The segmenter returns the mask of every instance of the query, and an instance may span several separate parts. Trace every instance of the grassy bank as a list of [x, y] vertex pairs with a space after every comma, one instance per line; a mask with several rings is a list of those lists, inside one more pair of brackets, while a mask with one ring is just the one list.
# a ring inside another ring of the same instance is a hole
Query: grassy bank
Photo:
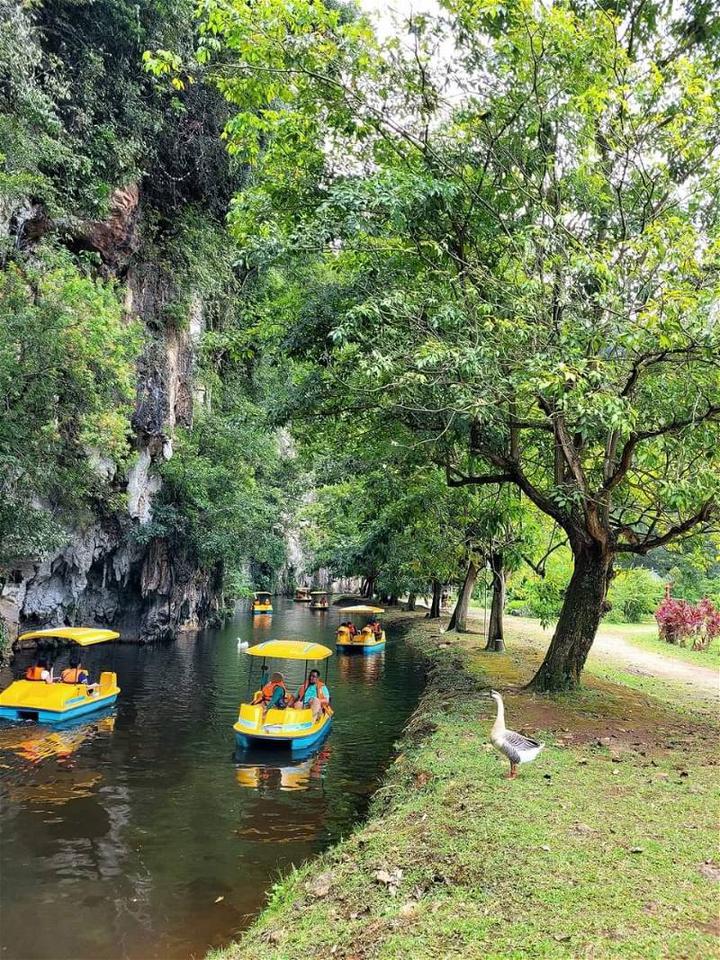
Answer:
[[[719, 867], [716, 846], [717, 798], [715, 792], [717, 730], [693, 710], [680, 714], [671, 702], [590, 676], [586, 690], [576, 696], [537, 698], [518, 689], [531, 672], [534, 654], [518, 643], [506, 657], [481, 652], [480, 637], [441, 635], [436, 625], [406, 617], [402, 624], [409, 641], [426, 652], [431, 672], [427, 689], [400, 745], [400, 751], [372, 805], [369, 819], [344, 842], [275, 885], [268, 908], [239, 942], [210, 955], [215, 960], [279, 958], [481, 958], [568, 957], [706, 958], [717, 954], [713, 928]], [[492, 708], [481, 692], [490, 684], [505, 691], [510, 724], [546, 739], [548, 749], [513, 782], [503, 779], [507, 766], [486, 744]]]

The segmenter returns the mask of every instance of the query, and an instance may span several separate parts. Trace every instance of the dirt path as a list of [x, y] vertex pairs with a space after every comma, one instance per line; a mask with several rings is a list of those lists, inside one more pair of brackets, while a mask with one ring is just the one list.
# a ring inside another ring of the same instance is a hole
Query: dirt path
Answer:
[[720, 678], [717, 669], [682, 661], [640, 648], [616, 634], [609, 627], [599, 631], [590, 655], [593, 660], [609, 657], [619, 664], [623, 664], [632, 673], [672, 680], [692, 686], [696, 692], [711, 696], [717, 696], [720, 691]]

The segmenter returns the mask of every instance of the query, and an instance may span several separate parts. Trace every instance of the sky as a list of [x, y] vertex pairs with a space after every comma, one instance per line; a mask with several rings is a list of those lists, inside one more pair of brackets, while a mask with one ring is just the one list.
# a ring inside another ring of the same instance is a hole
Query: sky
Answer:
[[393, 28], [393, 19], [408, 17], [412, 13], [436, 12], [439, 8], [436, 0], [392, 0], [384, 3], [380, 0], [359, 0], [359, 6], [365, 11], [373, 16], [381, 35], [390, 33]]

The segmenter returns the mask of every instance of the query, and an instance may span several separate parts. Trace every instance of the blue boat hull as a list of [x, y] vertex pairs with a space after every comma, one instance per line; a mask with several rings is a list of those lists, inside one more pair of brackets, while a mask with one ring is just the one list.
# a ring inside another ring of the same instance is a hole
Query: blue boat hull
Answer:
[[32, 720], [39, 723], [48, 724], [60, 724], [111, 706], [116, 702], [118, 694], [114, 694], [110, 696], [91, 700], [75, 708], [62, 711], [51, 711], [40, 709], [4, 707], [0, 707], [0, 719], [15, 721], [23, 721]]
[[360, 653], [364, 654], [375, 653], [384, 650], [386, 645], [385, 641], [376, 644], [366, 645], [359, 645], [338, 644], [336, 648], [338, 652], [353, 653]]
[[286, 746], [294, 753], [301, 750], [306, 750], [318, 745], [329, 733], [332, 727], [332, 717], [321, 729], [306, 737], [287, 738], [281, 737], [258, 737], [235, 732], [237, 747], [244, 750], [256, 748], [261, 749], [270, 745], [279, 745]]

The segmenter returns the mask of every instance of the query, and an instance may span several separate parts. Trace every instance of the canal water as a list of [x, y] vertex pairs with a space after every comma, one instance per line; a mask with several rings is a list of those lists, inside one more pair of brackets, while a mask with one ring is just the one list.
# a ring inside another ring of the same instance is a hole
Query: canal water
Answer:
[[[10, 960], [183, 960], [203, 957], [208, 948], [228, 941], [251, 922], [280, 873], [307, 860], [346, 833], [364, 812], [398, 736], [416, 702], [423, 683], [422, 665], [389, 629], [386, 652], [377, 655], [331, 657], [328, 678], [336, 715], [332, 732], [316, 755], [295, 761], [285, 752], [235, 754], [233, 724], [248, 687], [248, 666], [259, 664], [238, 645], [279, 637], [311, 639], [332, 646], [340, 610], [314, 613], [305, 606], [276, 598], [274, 615], [254, 618], [246, 609], [223, 627], [168, 644], [142, 647], [118, 644], [89, 648], [83, 660], [93, 673], [114, 664], [123, 693], [114, 711], [60, 732], [32, 723], [14, 725], [0, 721], [0, 783], [3, 791], [0, 824], [0, 957]], [[31, 657], [25, 652], [0, 674], [2, 687], [21, 674]], [[286, 677], [302, 681], [302, 664], [282, 664]]]

